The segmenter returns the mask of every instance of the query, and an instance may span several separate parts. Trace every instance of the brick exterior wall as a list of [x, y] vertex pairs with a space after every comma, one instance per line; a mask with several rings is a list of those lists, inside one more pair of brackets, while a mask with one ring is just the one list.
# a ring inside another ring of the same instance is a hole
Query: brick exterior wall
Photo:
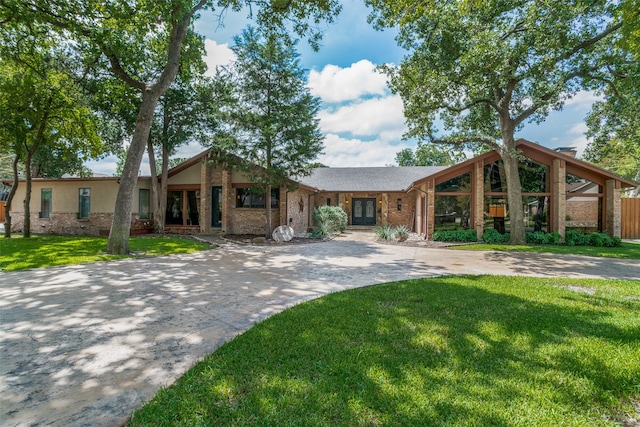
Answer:
[[293, 228], [296, 234], [308, 232], [311, 226], [310, 219], [313, 207], [309, 205], [313, 202], [313, 197], [309, 197], [311, 193], [306, 190], [298, 189], [288, 193], [288, 205], [286, 208], [286, 215], [284, 223], [285, 223]]
[[[239, 208], [231, 207], [231, 214], [232, 220], [230, 225], [227, 229], [227, 234], [248, 234], [265, 235], [266, 220], [266, 209]], [[279, 220], [280, 210], [272, 208], [272, 225], [274, 228], [280, 225]]]
[[594, 198], [588, 201], [575, 201], [569, 198], [566, 203], [566, 227], [591, 228], [598, 228], [598, 199]]
[[[88, 219], [77, 219], [77, 213], [62, 213], [56, 212], [51, 214], [51, 218], [39, 218], [39, 213], [31, 213], [31, 232], [35, 234], [78, 235], [95, 236], [108, 235], [112, 222], [113, 214], [109, 213], [90, 213]], [[152, 232], [152, 226], [150, 220], [139, 220], [137, 214], [132, 214], [131, 234], [142, 234]], [[12, 212], [12, 232], [22, 232], [24, 224], [24, 214], [21, 212]]]
[[[404, 225], [413, 231], [415, 228], [416, 202], [417, 191], [409, 193], [388, 193], [388, 224], [395, 226]], [[398, 198], [402, 201], [401, 209], [398, 211]]]
[[[314, 208], [326, 205], [329, 198], [331, 206], [339, 206], [347, 213], [349, 226], [352, 222], [352, 213], [351, 211], [352, 199], [357, 198], [376, 198], [376, 225], [384, 225], [389, 224], [395, 226], [404, 225], [413, 230], [415, 226], [416, 202], [417, 192], [405, 193], [406, 192], [383, 193], [348, 193], [318, 192], [312, 198]], [[398, 199], [402, 199], [400, 211], [398, 209]]]

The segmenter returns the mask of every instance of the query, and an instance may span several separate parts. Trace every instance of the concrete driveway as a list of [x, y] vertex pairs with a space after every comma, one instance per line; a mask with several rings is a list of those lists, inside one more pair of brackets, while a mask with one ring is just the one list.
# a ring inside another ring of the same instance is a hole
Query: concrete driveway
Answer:
[[371, 234], [352, 233], [330, 242], [281, 246], [241, 246], [229, 244], [219, 248], [195, 254], [131, 260], [0, 274], [0, 424], [4, 426], [43, 425], [66, 426], [118, 426], [124, 424], [133, 411], [151, 398], [159, 388], [169, 385], [197, 361], [254, 324], [292, 305], [332, 292], [384, 282], [448, 274], [489, 274], [640, 279], [640, 263], [636, 260], [599, 259], [589, 257], [461, 251], [374, 244]]

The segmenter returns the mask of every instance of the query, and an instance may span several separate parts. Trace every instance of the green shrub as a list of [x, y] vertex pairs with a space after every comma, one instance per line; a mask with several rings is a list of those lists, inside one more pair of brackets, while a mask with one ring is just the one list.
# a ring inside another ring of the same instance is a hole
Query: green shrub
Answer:
[[502, 243], [507, 243], [510, 239], [510, 234], [508, 233], [502, 234], [495, 229], [490, 229], [485, 230], [482, 237], [482, 241], [489, 244]]
[[397, 241], [403, 242], [407, 240], [409, 234], [409, 230], [406, 226], [402, 225], [399, 226], [394, 229], [395, 233], [395, 237]]
[[622, 243], [621, 239], [616, 237], [611, 237], [603, 233], [592, 233], [586, 234], [576, 230], [568, 230], [565, 234], [565, 244], [569, 246], [583, 246], [606, 247], [620, 247]]
[[545, 238], [545, 233], [543, 232], [538, 231], [536, 232], [527, 232], [526, 235], [526, 242], [532, 244], [544, 244]]
[[380, 226], [376, 227], [375, 232], [378, 239], [387, 241], [389, 240], [393, 240], [395, 235], [395, 229], [390, 225], [382, 225], [384, 226]]
[[456, 230], [443, 230], [435, 231], [432, 236], [432, 240], [436, 241], [451, 242], [478, 242], [477, 233], [475, 229], [458, 229]]
[[561, 243], [562, 237], [558, 232], [554, 232], [550, 233], [546, 233], [546, 239], [545, 244], [555, 245], [559, 245]]
[[314, 238], [321, 239], [330, 237], [332, 234], [328, 227], [326, 223], [320, 223], [315, 227], [314, 227], [311, 233], [311, 237]]
[[576, 230], [568, 230], [565, 234], [565, 244], [569, 246], [588, 246], [589, 239], [587, 235]]
[[315, 228], [312, 232], [312, 236], [318, 238], [328, 237], [333, 234], [338, 234], [344, 231], [346, 228], [348, 220], [347, 214], [339, 206], [321, 206], [313, 210], [313, 220]]
[[556, 245], [560, 244], [561, 239], [561, 235], [557, 232], [547, 233], [542, 232], [538, 231], [539, 232], [526, 232], [526, 242], [530, 244]]

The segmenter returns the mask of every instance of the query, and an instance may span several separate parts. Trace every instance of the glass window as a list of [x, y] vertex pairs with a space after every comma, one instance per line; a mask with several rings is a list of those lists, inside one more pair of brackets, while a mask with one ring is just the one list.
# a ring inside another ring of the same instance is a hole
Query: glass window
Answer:
[[468, 229], [470, 226], [470, 206], [471, 196], [440, 196], [436, 195], [435, 200], [435, 221], [434, 230], [445, 230]]
[[183, 225], [183, 191], [168, 191], [167, 196], [166, 218], [165, 219], [166, 224], [171, 225]]
[[139, 189], [139, 219], [150, 219], [150, 189]]
[[78, 218], [85, 219], [89, 218], [90, 208], [90, 192], [91, 194], [90, 188], [79, 188], [79, 201], [78, 214]]
[[502, 233], [508, 232], [510, 228], [509, 210], [507, 200], [506, 198], [498, 197], [485, 197], [484, 220], [485, 221], [484, 228], [487, 229], [493, 228]]
[[199, 225], [200, 196], [200, 191], [197, 190], [193, 191], [186, 191], [187, 211], [186, 217], [187, 221], [187, 225]]
[[548, 175], [547, 171], [548, 167], [544, 165], [535, 162], [529, 159], [525, 159], [520, 162], [519, 173], [523, 193], [544, 193], [548, 191], [547, 179]]
[[42, 188], [41, 191], [41, 201], [40, 218], [50, 218], [50, 215], [52, 207], [52, 189], [48, 188]]
[[471, 192], [471, 174], [468, 172], [459, 176], [458, 176], [436, 185], [435, 190], [437, 192]]
[[[548, 167], [528, 159], [520, 160], [519, 169], [518, 168], [523, 193], [545, 193], [549, 187], [547, 182], [548, 172], [547, 174]], [[503, 162], [502, 160], [498, 160], [484, 166], [484, 191], [498, 193], [507, 192], [507, 185]]]
[[524, 196], [523, 199], [525, 208], [524, 213], [525, 229], [529, 232], [548, 232], [549, 202], [549, 196]]
[[[236, 188], [236, 208], [266, 208], [265, 197], [264, 190], [261, 194], [258, 189], [250, 187]], [[271, 208], [279, 208], [279, 194], [280, 196], [279, 188], [271, 189]]]

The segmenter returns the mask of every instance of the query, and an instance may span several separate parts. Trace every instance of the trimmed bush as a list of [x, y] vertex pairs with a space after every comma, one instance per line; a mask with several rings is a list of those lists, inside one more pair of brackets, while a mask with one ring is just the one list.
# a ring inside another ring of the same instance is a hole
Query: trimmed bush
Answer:
[[483, 234], [482, 239], [484, 243], [492, 244], [501, 243], [505, 243], [509, 242], [510, 238], [510, 234], [508, 233], [502, 234], [498, 231], [494, 229], [486, 229]]
[[477, 233], [475, 229], [460, 229], [456, 230], [443, 230], [435, 231], [432, 236], [432, 241], [455, 242], [477, 242], [478, 240]]
[[622, 243], [621, 239], [616, 237], [611, 237], [604, 233], [593, 233], [587, 234], [574, 230], [570, 230], [565, 233], [565, 244], [569, 246], [584, 246], [607, 247], [620, 247]]
[[313, 210], [313, 220], [315, 228], [312, 232], [312, 237], [321, 238], [328, 237], [333, 234], [338, 234], [344, 231], [346, 228], [348, 220], [347, 214], [338, 206], [321, 206]]
[[526, 232], [526, 239], [527, 243], [532, 244], [552, 245], [556, 245], [560, 244], [561, 239], [561, 235], [556, 232], [549, 233], [539, 232]]

